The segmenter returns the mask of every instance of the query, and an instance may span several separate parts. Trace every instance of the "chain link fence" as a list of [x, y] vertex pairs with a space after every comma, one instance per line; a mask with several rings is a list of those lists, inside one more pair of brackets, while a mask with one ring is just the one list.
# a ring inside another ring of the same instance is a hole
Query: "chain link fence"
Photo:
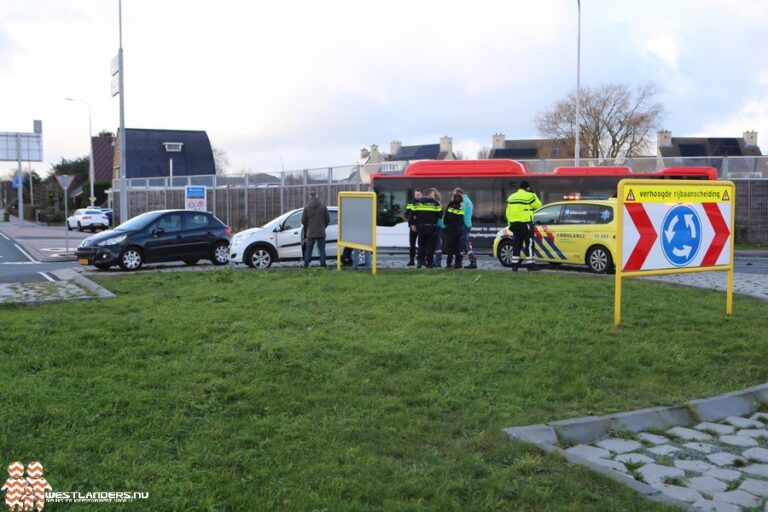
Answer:
[[[185, 207], [185, 186], [205, 186], [207, 190], [207, 207], [211, 212], [236, 231], [262, 225], [285, 212], [303, 206], [310, 192], [314, 192], [326, 205], [336, 205], [338, 191], [367, 191], [371, 174], [402, 174], [410, 162], [387, 162], [379, 164], [351, 165], [278, 172], [266, 172], [238, 175], [212, 175], [166, 178], [137, 178], [128, 180], [129, 217], [157, 209], [181, 209]], [[651, 172], [665, 167], [705, 166], [717, 168], [719, 178], [734, 180], [737, 192], [736, 213], [736, 243], [768, 243], [768, 157], [727, 157], [671, 158], [643, 157], [620, 160], [581, 159], [580, 166], [624, 165], [636, 172]], [[530, 173], [551, 173], [558, 167], [574, 166], [573, 159], [521, 160]], [[119, 212], [119, 179], [113, 182], [112, 202], [115, 213]]]

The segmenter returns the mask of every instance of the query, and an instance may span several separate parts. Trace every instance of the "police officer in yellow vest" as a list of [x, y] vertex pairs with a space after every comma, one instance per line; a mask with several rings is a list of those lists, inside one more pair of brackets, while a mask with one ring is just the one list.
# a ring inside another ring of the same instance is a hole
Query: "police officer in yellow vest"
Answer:
[[[532, 235], [532, 226], [533, 212], [543, 205], [535, 193], [531, 190], [530, 185], [527, 181], [522, 181], [519, 186], [518, 190], [511, 194], [507, 199], [506, 217], [509, 224], [509, 230], [514, 234], [513, 243], [513, 270], [517, 271], [520, 264], [520, 259], [519, 255], [524, 243], [527, 246]], [[531, 264], [534, 262], [527, 257], [526, 264]]]
[[418, 234], [418, 251], [417, 268], [422, 268], [425, 264], [427, 268], [433, 268], [436, 245], [439, 236], [438, 223], [442, 215], [442, 209], [439, 201], [435, 198], [437, 191], [434, 187], [424, 191], [424, 195], [414, 203], [413, 212], [415, 224]]

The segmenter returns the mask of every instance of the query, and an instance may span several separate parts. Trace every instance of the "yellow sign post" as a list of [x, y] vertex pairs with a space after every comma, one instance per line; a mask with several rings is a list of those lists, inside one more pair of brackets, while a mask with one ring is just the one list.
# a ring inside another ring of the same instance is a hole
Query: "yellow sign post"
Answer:
[[341, 260], [342, 248], [346, 247], [371, 252], [372, 275], [377, 275], [376, 224], [377, 196], [374, 192], [338, 192], [338, 225], [337, 248], [337, 270], [341, 270]]
[[726, 314], [732, 315], [733, 275], [733, 252], [735, 209], [735, 187], [731, 181], [702, 181], [625, 179], [618, 184], [617, 225], [617, 249], [614, 322], [617, 327], [621, 324], [622, 277], [629, 277], [712, 271], [727, 271]]

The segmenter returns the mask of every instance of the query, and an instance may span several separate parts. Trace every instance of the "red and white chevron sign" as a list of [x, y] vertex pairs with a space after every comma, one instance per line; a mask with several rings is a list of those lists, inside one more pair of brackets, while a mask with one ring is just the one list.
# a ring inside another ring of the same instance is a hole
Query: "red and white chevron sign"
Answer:
[[732, 182], [701, 182], [661, 180], [624, 180], [619, 190], [619, 206], [622, 218], [621, 229], [621, 272], [633, 272], [688, 269], [728, 266], [732, 264], [731, 258], [733, 238], [732, 223], [734, 216], [735, 191]]

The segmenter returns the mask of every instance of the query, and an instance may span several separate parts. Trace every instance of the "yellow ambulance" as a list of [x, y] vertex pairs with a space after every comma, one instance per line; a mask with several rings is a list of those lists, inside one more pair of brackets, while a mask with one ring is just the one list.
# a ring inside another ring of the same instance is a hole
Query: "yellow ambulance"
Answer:
[[[616, 251], [616, 207], [617, 203], [615, 199], [599, 200], [579, 200], [550, 203], [537, 210], [534, 214], [533, 226], [534, 230], [534, 261], [555, 264], [585, 265], [594, 273], [608, 273], [613, 271]], [[506, 227], [498, 232], [494, 242], [493, 253], [503, 266], [513, 266], [512, 234]]]

